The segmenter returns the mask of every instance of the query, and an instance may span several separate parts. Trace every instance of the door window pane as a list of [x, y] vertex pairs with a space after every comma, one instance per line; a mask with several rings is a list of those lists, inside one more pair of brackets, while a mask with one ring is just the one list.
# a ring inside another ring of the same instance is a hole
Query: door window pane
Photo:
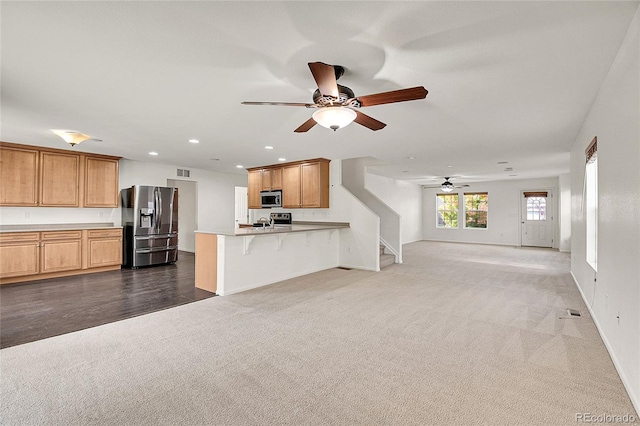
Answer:
[[546, 198], [542, 197], [528, 197], [527, 200], [527, 220], [534, 221], [546, 221]]

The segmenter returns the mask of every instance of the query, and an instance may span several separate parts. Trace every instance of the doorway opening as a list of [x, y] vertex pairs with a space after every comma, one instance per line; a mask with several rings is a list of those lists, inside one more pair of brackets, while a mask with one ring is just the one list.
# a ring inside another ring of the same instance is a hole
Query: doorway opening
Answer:
[[178, 188], [178, 250], [195, 253], [195, 231], [197, 228], [197, 181], [191, 181], [167, 179], [167, 186]]

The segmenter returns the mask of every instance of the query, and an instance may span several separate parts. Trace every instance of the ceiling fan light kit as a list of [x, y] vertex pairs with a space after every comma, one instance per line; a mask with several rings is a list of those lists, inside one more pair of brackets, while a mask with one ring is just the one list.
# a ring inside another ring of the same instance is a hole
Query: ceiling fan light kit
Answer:
[[340, 106], [323, 107], [315, 111], [312, 116], [315, 122], [326, 128], [331, 129], [335, 131], [348, 125], [355, 120], [357, 116], [356, 112], [348, 108]]
[[452, 192], [454, 189], [454, 185], [449, 181], [449, 177], [445, 177], [445, 183], [444, 181], [441, 185], [441, 190], [444, 192]]
[[354, 93], [350, 88], [337, 84], [337, 79], [341, 77], [345, 71], [344, 67], [337, 65], [331, 65], [320, 62], [312, 62], [308, 65], [318, 87], [313, 96], [313, 104], [303, 103], [275, 102], [241, 102], [245, 105], [303, 106], [307, 108], [317, 108], [311, 118], [293, 131], [297, 133], [307, 132], [317, 123], [324, 127], [334, 130], [344, 127], [354, 121], [359, 124], [374, 131], [384, 128], [387, 125], [354, 109], [363, 107], [415, 100], [424, 99], [428, 92], [424, 87], [420, 86], [356, 97]]

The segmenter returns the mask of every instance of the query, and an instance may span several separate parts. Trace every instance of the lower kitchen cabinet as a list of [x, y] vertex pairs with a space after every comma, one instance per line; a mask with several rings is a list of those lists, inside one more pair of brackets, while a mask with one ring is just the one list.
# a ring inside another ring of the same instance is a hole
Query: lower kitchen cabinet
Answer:
[[87, 250], [88, 258], [87, 268], [92, 268], [117, 265], [122, 264], [122, 253], [123, 249], [122, 242], [122, 232], [119, 228], [114, 230], [88, 230], [88, 246]]
[[39, 267], [40, 252], [39, 233], [35, 232], [31, 233], [9, 233], [0, 235], [0, 279], [33, 275], [37, 274], [41, 271]]
[[28, 281], [56, 277], [117, 269], [121, 267], [122, 255], [122, 228], [110, 229], [103, 229], [0, 233], [0, 284]]
[[82, 269], [82, 231], [41, 232], [41, 254], [41, 266], [40, 273], [43, 274], [57, 272], [77, 270]]

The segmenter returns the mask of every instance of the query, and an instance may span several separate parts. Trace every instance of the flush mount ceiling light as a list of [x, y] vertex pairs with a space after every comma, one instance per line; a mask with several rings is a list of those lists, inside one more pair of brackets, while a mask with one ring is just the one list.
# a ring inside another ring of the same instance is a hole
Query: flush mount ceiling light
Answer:
[[348, 125], [356, 119], [357, 115], [355, 111], [349, 108], [338, 106], [327, 106], [319, 109], [313, 113], [312, 117], [314, 121], [324, 127], [335, 131]]
[[445, 192], [452, 192], [454, 189], [454, 185], [448, 180], [450, 179], [449, 177], [445, 177], [445, 183], [444, 181], [441, 185], [441, 190]]
[[100, 142], [103, 141], [97, 138], [72, 130], [51, 129], [52, 132], [62, 138], [64, 141], [72, 146], [76, 145], [87, 140], [94, 140]]
[[200, 141], [197, 139], [190, 139], [187, 141], [194, 144], [198, 144]]
[[158, 154], [158, 152], [152, 151], [153, 152], [149, 152], [148, 154], [153, 156], [157, 156]]

